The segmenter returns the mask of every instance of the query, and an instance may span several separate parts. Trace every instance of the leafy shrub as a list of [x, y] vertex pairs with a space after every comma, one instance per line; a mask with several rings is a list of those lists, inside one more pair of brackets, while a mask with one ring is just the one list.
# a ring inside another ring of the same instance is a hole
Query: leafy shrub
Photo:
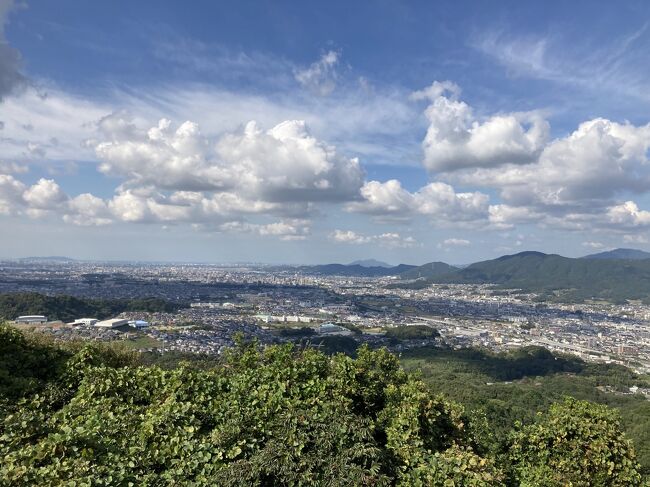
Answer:
[[356, 359], [340, 354], [328, 356], [312, 348], [298, 349], [289, 344], [262, 349], [255, 343], [240, 343], [211, 367], [181, 363], [170, 371], [156, 366], [136, 366], [135, 355], [96, 345], [41, 343], [6, 327], [0, 327], [3, 378], [20, 369], [19, 360], [33, 360], [27, 383], [9, 384], [6, 406], [0, 413], [0, 486], [54, 485], [155, 486], [321, 485], [486, 486], [505, 485], [637, 485], [640, 479], [632, 448], [620, 431], [616, 416], [606, 408], [572, 400], [553, 407], [547, 416], [514, 432], [507, 452], [491, 453], [480, 444], [486, 425], [467, 416], [461, 406], [431, 392], [419, 378], [402, 370], [394, 354], [360, 347]]
[[552, 405], [548, 413], [540, 416], [536, 423], [525, 427], [514, 434], [508, 457], [513, 466], [514, 476], [521, 486], [550, 486], [569, 485], [577, 487], [582, 486], [629, 486], [640, 485], [641, 479], [637, 462], [629, 441], [625, 438], [620, 429], [618, 415], [612, 410], [604, 406], [568, 398], [564, 402]]

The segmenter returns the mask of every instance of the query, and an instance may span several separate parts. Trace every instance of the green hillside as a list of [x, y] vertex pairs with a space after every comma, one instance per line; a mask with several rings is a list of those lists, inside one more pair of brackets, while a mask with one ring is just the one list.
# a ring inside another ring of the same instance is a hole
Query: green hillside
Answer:
[[435, 278], [457, 271], [457, 268], [443, 262], [431, 262], [415, 268], [407, 270], [407, 271], [400, 274], [400, 277], [404, 279]]
[[523, 252], [518, 254], [505, 256], [492, 260], [480, 262], [447, 274], [431, 277], [427, 281], [408, 284], [404, 287], [420, 287], [434, 283], [494, 284], [510, 288], [516, 288], [550, 294], [558, 290], [563, 290], [562, 299], [577, 300], [595, 298], [616, 301], [628, 299], [648, 299], [650, 295], [650, 260], [594, 259], [576, 259], [536, 252]]
[[355, 359], [339, 354], [331, 357], [312, 349], [296, 349], [289, 345], [260, 348], [255, 344], [243, 344], [212, 363], [203, 359], [195, 366], [186, 362], [170, 368], [140, 365], [140, 356], [100, 345], [56, 344], [0, 326], [0, 475], [1, 486], [65, 485], [220, 486], [260, 485], [277, 486], [426, 486], [604, 485], [621, 487], [642, 485], [641, 469], [633, 449], [622, 430], [617, 412], [609, 407], [565, 398], [524, 425], [510, 424], [500, 443], [495, 441], [486, 417], [463, 408], [400, 367], [397, 357], [384, 350], [359, 349]]
[[650, 475], [650, 402], [641, 394], [629, 394], [629, 386], [650, 387], [650, 378], [636, 375], [624, 366], [586, 363], [576, 357], [557, 355], [539, 347], [527, 347], [508, 352], [496, 353], [478, 349], [449, 350], [434, 348], [423, 348], [402, 353], [401, 362], [406, 371], [419, 371], [423, 380], [433, 389], [441, 392], [451, 399], [462, 404], [467, 409], [485, 417], [490, 434], [487, 439], [495, 450], [503, 449], [507, 442], [507, 437], [514, 422], [530, 423], [535, 419], [537, 412], [547, 410], [551, 405], [567, 396], [602, 404], [614, 408], [620, 413], [623, 429], [633, 441], [644, 472]]

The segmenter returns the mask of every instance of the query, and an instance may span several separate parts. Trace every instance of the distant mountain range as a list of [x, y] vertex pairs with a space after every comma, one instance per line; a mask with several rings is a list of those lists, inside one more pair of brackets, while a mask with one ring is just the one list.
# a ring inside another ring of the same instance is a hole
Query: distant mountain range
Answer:
[[637, 260], [641, 260], [650, 259], [650, 253], [641, 250], [635, 249], [621, 248], [617, 248], [617, 249], [589, 255], [582, 257], [585, 259], [616, 259]]
[[403, 279], [421, 279], [419, 278], [430, 279], [435, 278], [453, 273], [459, 270], [459, 268], [450, 265], [443, 262], [431, 262], [414, 268], [400, 274]]
[[359, 276], [371, 277], [394, 276], [401, 278], [403, 282], [396, 283], [391, 286], [414, 289], [426, 287], [433, 283], [492, 284], [505, 288], [512, 288], [539, 293], [550, 299], [568, 300], [603, 299], [617, 302], [629, 299], [641, 299], [650, 302], [650, 253], [632, 249], [616, 249], [610, 251], [578, 258], [569, 258], [558, 255], [532, 251], [528, 251], [475, 263], [462, 268], [449, 265], [443, 262], [433, 262], [420, 266], [402, 265], [390, 267], [375, 265], [377, 261], [359, 261], [350, 265], [334, 264], [315, 266], [304, 266], [297, 269], [303, 272], [321, 275]]
[[75, 259], [63, 256], [35, 256], [31, 257], [26, 257], [13, 259], [9, 259], [11, 260], [19, 262], [33, 263], [37, 263], [41, 262], [46, 263], [68, 263], [77, 262], [77, 260]]
[[364, 267], [380, 267], [389, 268], [393, 267], [393, 266], [382, 261], [381, 261], [374, 259], [365, 259], [363, 260], [357, 260], [349, 264], [350, 265], [358, 265]]
[[[636, 260], [621, 258], [569, 258], [547, 253], [529, 251], [472, 264], [466, 268], [453, 270], [448, 273], [406, 283], [401, 287], [412, 288], [421, 288], [434, 283], [495, 284], [505, 288], [515, 288], [544, 294], [549, 298], [579, 300], [592, 298], [619, 301], [627, 299], [639, 299], [650, 300], [650, 260]], [[401, 276], [412, 279], [413, 271], [409, 271]]]
[[358, 264], [352, 264], [348, 265], [340, 264], [327, 264], [326, 265], [300, 266], [295, 269], [299, 271], [308, 274], [328, 276], [372, 277], [398, 276], [407, 271], [416, 267], [411, 265], [402, 264], [390, 267], [378, 266], [366, 266]]

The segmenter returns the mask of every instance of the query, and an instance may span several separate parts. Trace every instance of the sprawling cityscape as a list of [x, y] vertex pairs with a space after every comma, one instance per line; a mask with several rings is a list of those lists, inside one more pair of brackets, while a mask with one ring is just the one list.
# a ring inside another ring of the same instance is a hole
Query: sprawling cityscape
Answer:
[[[434, 284], [419, 290], [394, 288], [396, 277], [363, 277], [310, 275], [308, 268], [276, 268], [248, 265], [101, 263], [70, 261], [5, 261], [0, 264], [0, 292], [35, 292], [53, 295], [63, 294], [81, 297], [113, 299], [139, 297], [157, 297], [179, 304], [176, 312], [124, 312], [101, 322], [94, 317], [79, 316], [67, 323], [43, 317], [15, 317], [21, 326], [33, 328], [61, 340], [80, 339], [88, 340], [123, 341], [136, 349], [160, 352], [175, 351], [217, 355], [231, 345], [235, 335], [269, 344], [321, 336], [343, 336], [374, 347], [385, 346], [394, 351], [426, 345], [452, 348], [479, 347], [500, 351], [532, 345], [542, 346], [552, 351], [576, 355], [587, 361], [622, 364], [639, 373], [650, 373], [650, 305], [632, 301], [622, 305], [602, 301], [574, 304], [540, 302], [535, 293], [483, 284]], [[395, 340], [384, 335], [393, 327], [423, 325], [436, 329], [441, 336]]]

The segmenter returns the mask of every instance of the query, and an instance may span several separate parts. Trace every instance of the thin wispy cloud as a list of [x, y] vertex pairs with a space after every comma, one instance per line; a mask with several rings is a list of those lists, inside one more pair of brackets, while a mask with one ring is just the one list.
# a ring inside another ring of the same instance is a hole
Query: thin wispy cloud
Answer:
[[338, 77], [337, 68], [341, 54], [337, 51], [330, 50], [322, 55], [319, 59], [306, 68], [296, 69], [294, 73], [295, 78], [298, 83], [313, 93], [323, 96], [327, 96], [331, 94], [336, 87]]
[[506, 30], [490, 31], [473, 39], [470, 45], [484, 54], [494, 59], [515, 76], [527, 77], [576, 86], [595, 92], [608, 92], [637, 98], [646, 101], [650, 101], [650, 93], [648, 89], [647, 70], [644, 60], [650, 47], [650, 37], [649, 24], [645, 23], [637, 29], [627, 34], [606, 41], [601, 37], [586, 35], [577, 40], [558, 33], [537, 36], [514, 34]]

